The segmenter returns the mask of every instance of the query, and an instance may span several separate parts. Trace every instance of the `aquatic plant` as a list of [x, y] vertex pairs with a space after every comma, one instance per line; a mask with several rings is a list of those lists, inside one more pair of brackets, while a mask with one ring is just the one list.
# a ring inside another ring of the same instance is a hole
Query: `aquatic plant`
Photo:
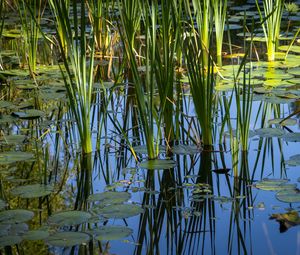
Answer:
[[274, 61], [275, 59], [275, 53], [277, 48], [280, 32], [281, 22], [284, 4], [284, 0], [263, 0], [263, 14], [262, 12], [258, 2], [258, 0], [256, 0], [256, 4], [260, 18], [261, 23], [263, 30], [266, 43], [267, 51], [267, 57], [268, 61]]
[[[94, 79], [93, 77], [94, 63], [94, 58], [93, 58], [95, 43], [93, 33], [91, 30], [91, 38], [87, 39], [86, 32], [86, 26], [85, 13], [86, 7], [84, 2], [82, 1], [80, 5], [80, 13], [77, 9], [77, 4], [75, 0], [72, 2], [74, 23], [72, 23], [69, 15], [67, 3], [62, 2], [58, 0], [50, 0], [51, 5], [55, 20], [60, 24], [65, 42], [62, 41], [60, 35], [58, 38], [60, 52], [63, 60], [65, 71], [62, 72], [68, 95], [71, 110], [76, 122], [81, 144], [82, 153], [88, 153], [92, 152], [91, 123], [91, 113], [92, 91]], [[65, 49], [67, 46], [67, 52]]]
[[110, 12], [114, 7], [114, 0], [113, 2], [109, 0], [93, 0], [91, 1], [87, 1], [89, 14], [89, 18], [93, 27], [94, 34], [95, 38], [95, 46], [97, 50], [101, 51], [101, 56], [103, 57], [105, 56], [110, 45], [111, 39], [112, 41], [112, 36], [111, 27], [113, 26], [111, 21], [112, 19], [110, 16]]
[[[192, 29], [191, 34], [193, 35], [196, 33], [200, 34], [199, 35], [199, 39], [201, 43], [202, 55], [203, 61], [203, 65], [207, 67], [208, 66], [209, 58], [209, 53], [210, 43], [212, 31], [212, 22], [213, 12], [211, 4], [211, 1], [207, 0], [202, 1], [194, 0], [192, 2], [192, 7], [193, 9], [191, 11], [190, 5], [190, 1], [186, 0], [185, 5], [187, 12], [192, 23], [193, 24], [190, 24]], [[196, 22], [196, 24], [194, 24], [194, 18]]]
[[227, 0], [221, 1], [217, 0], [213, 0], [212, 3], [214, 18], [215, 32], [216, 44], [216, 48], [217, 62], [219, 66], [222, 66], [222, 52], [223, 38], [227, 13]]
[[21, 22], [22, 35], [22, 39], [24, 43], [24, 56], [28, 65], [29, 71], [31, 76], [34, 77], [35, 75], [36, 67], [37, 63], [38, 43], [39, 38], [41, 37], [39, 31], [40, 24], [45, 5], [42, 0], [35, 0], [31, 1], [24, 0], [20, 1], [16, 1], [18, 11]]
[[212, 127], [214, 107], [215, 103], [213, 89], [214, 91], [214, 69], [213, 62], [209, 56], [207, 64], [206, 66], [206, 56], [204, 57], [202, 56], [207, 54], [206, 49], [203, 49], [201, 42], [199, 45], [198, 40], [199, 40], [196, 33], [192, 36], [187, 38], [185, 41], [186, 46], [184, 48], [189, 79], [191, 92], [196, 113], [200, 124], [201, 130], [201, 138], [204, 145], [213, 145], [213, 127]]

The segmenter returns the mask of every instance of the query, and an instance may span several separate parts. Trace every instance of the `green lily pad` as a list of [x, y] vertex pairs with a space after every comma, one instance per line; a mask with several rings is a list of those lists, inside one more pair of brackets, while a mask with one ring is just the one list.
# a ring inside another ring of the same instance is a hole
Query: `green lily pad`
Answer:
[[101, 208], [96, 212], [106, 218], [111, 218], [120, 219], [127, 218], [135, 216], [144, 212], [144, 211], [140, 206], [133, 204], [118, 204], [114, 205], [110, 205], [106, 207], [102, 208]]
[[[136, 153], [144, 154], [148, 154], [147, 147], [146, 145], [137, 145], [139, 146], [134, 146], [133, 148]], [[166, 147], [162, 145], [159, 145], [159, 152], [161, 153], [165, 153], [166, 151]]]
[[26, 138], [26, 136], [24, 135], [6, 135], [2, 137], [0, 137], [0, 144], [12, 145], [13, 144], [22, 144]]
[[2, 109], [13, 106], [13, 103], [9, 101], [7, 101], [1, 100], [0, 103], [0, 109]]
[[6, 151], [8, 152], [4, 152], [0, 153], [0, 165], [3, 164], [9, 164], [21, 161], [24, 161], [32, 159], [34, 156], [33, 154], [29, 152], [13, 151]]
[[285, 134], [284, 130], [277, 128], [260, 128], [262, 129], [257, 129], [255, 130], [255, 134], [261, 137], [267, 137], [265, 138], [274, 137], [280, 137], [284, 135]]
[[46, 239], [50, 235], [48, 231], [40, 230], [31, 230], [27, 232], [22, 235], [22, 238], [25, 240], [35, 241], [36, 240], [42, 240]]
[[263, 180], [256, 183], [255, 186], [257, 188], [263, 190], [274, 191], [291, 189], [295, 189], [296, 185], [287, 183], [289, 181], [285, 179], [263, 179]]
[[297, 120], [292, 118], [287, 119], [285, 120], [282, 118], [278, 118], [274, 119], [270, 119], [268, 122], [269, 125], [274, 124], [275, 124], [283, 126], [292, 126], [297, 124]]
[[276, 195], [276, 197], [279, 201], [289, 203], [300, 202], [300, 193], [298, 189], [291, 189], [287, 190], [283, 190], [279, 191]]
[[72, 210], [74, 211], [65, 211], [59, 212], [54, 214], [49, 217], [48, 221], [50, 224], [54, 224], [60, 226], [67, 226], [78, 225], [86, 222], [91, 218], [91, 214], [87, 212], [83, 211], [78, 211]]
[[294, 69], [290, 69], [289, 68], [288, 73], [296, 76], [300, 76], [300, 68], [292, 68]]
[[90, 240], [90, 236], [88, 234], [80, 232], [76, 232], [66, 231], [64, 232], [59, 232], [52, 235], [45, 240], [48, 245], [62, 247], [69, 247], [86, 243]]
[[201, 152], [200, 148], [196, 145], [186, 145], [181, 144], [177, 145], [174, 145], [171, 150], [174, 154], [189, 155], [193, 155]]
[[96, 236], [95, 239], [100, 241], [105, 240], [109, 241], [110, 240], [117, 240], [125, 238], [133, 233], [133, 230], [130, 228], [123, 226], [118, 226], [112, 225], [114, 226], [109, 226], [105, 225], [107, 226], [101, 226], [97, 229], [92, 230], [92, 232], [91, 233]]
[[29, 210], [19, 209], [15, 209], [13, 210], [9, 210], [1, 211], [0, 214], [0, 223], [4, 222], [4, 223], [8, 224], [9, 223], [22, 223], [30, 220], [34, 217], [34, 213], [33, 212]]
[[106, 205], [113, 204], [117, 204], [122, 203], [129, 200], [131, 196], [130, 193], [126, 192], [119, 192], [109, 191], [107, 192], [92, 194], [88, 197], [88, 201], [90, 202], [94, 202], [98, 201], [101, 204]]
[[4, 236], [0, 236], [0, 247], [10, 246], [15, 245], [21, 243], [23, 239], [22, 238], [22, 237], [15, 235], [8, 235]]
[[29, 120], [31, 119], [35, 119], [45, 116], [45, 112], [39, 110], [33, 109], [29, 109], [29, 110], [17, 112], [13, 112], [12, 115], [21, 119], [25, 119]]
[[289, 45], [281, 45], [283, 46], [279, 46], [278, 49], [283, 51], [287, 51], [289, 49], [290, 52], [299, 53], [300, 53], [300, 46], [294, 45], [289, 48]]
[[287, 133], [282, 136], [282, 137], [284, 141], [289, 142], [300, 142], [300, 133]]
[[14, 196], [18, 196], [22, 198], [34, 198], [46, 196], [52, 193], [54, 188], [52, 185], [32, 184], [34, 185], [30, 185], [20, 186], [15, 188], [11, 190], [11, 192]]
[[5, 201], [4, 201], [0, 199], [0, 210], [3, 210], [6, 206], [6, 205]]
[[157, 159], [153, 160], [149, 160], [141, 162], [140, 167], [140, 168], [149, 169], [147, 170], [164, 169], [168, 169], [172, 168], [176, 166], [176, 162], [172, 160], [162, 159]]
[[288, 159], [290, 160], [285, 161], [285, 163], [291, 166], [296, 166], [300, 165], [300, 154], [297, 154], [292, 156]]

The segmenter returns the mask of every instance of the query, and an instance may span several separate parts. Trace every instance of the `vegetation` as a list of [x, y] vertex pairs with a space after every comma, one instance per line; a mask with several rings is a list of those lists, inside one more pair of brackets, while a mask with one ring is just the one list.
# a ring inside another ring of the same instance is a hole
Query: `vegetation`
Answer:
[[[277, 253], [287, 246], [286, 254], [294, 254], [297, 248], [293, 239], [278, 237], [276, 231], [268, 232], [270, 221], [263, 222], [263, 232], [256, 211], [263, 210], [281, 225], [280, 231], [288, 231], [300, 223], [297, 209], [300, 199], [297, 173], [287, 169], [300, 165], [299, 147], [300, 135], [298, 124], [300, 95], [299, 40], [300, 33], [297, 6], [276, 0], [257, 1], [246, 5], [233, 5], [232, 1], [164, 0], [104, 0], [78, 1], [42, 0], [0, 1], [0, 183], [0, 254], [123, 254], [125, 250], [129, 254], [221, 254], [260, 253], [272, 246], [272, 252]], [[280, 38], [280, 29], [285, 32]]]

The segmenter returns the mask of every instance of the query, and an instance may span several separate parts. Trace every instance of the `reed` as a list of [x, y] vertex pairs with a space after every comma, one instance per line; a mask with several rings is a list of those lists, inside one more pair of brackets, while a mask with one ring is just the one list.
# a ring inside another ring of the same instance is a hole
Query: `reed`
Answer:
[[40, 23], [44, 9], [44, 5], [42, 0], [35, 0], [31, 1], [23, 0], [21, 1], [16, 1], [17, 8], [21, 22], [22, 38], [24, 43], [25, 57], [29, 70], [31, 76], [34, 77], [35, 75], [37, 62], [38, 42], [40, 35], [39, 31]]
[[208, 145], [208, 146], [213, 144], [213, 117], [214, 107], [215, 103], [213, 90], [214, 84], [214, 67], [211, 58], [208, 58], [208, 62], [206, 64], [206, 56], [202, 56], [207, 54], [207, 50], [202, 48], [202, 44], [198, 44], [198, 38], [196, 33], [194, 35], [186, 39], [185, 54], [189, 80], [191, 92], [196, 113], [200, 124], [201, 130], [202, 141], [205, 146]]
[[62, 72], [66, 87], [70, 105], [70, 108], [75, 118], [80, 139], [82, 152], [85, 154], [92, 152], [91, 125], [91, 112], [92, 90], [94, 79], [93, 73], [94, 67], [94, 58], [88, 56], [94, 56], [94, 51], [95, 43], [92, 29], [89, 41], [86, 35], [86, 25], [85, 13], [86, 7], [83, 0], [80, 4], [80, 11], [77, 10], [77, 2], [74, 0], [72, 2], [74, 23], [72, 23], [69, 15], [67, 3], [56, 0], [50, 0], [51, 7], [57, 24], [61, 24], [60, 28], [62, 29], [63, 38], [67, 41], [62, 41], [60, 36], [58, 36], [59, 47], [65, 70], [65, 72]]
[[[155, 148], [154, 129], [155, 108], [153, 103], [154, 93], [153, 75], [149, 58], [150, 47], [149, 40], [149, 34], [151, 30], [147, 31], [146, 36], [146, 53], [147, 51], [146, 60], [146, 74], [145, 85], [138, 70], [138, 64], [136, 56], [135, 43], [135, 37], [140, 28], [141, 16], [141, 9], [146, 7], [138, 0], [129, 1], [123, 0], [118, 0], [118, 6], [120, 11], [121, 27], [119, 27], [121, 38], [124, 44], [126, 56], [128, 61], [134, 85], [138, 108], [140, 115], [140, 119], [148, 153], [149, 159], [157, 158], [158, 152]], [[146, 26], [150, 26], [149, 22], [154, 22], [155, 18], [154, 13], [150, 21], [147, 16], [146, 22]], [[155, 46], [150, 49], [155, 51]]]
[[278, 41], [280, 33], [280, 29], [281, 21], [284, 5], [285, 0], [263, 0], [263, 14], [259, 5], [258, 0], [256, 0], [256, 4], [258, 11], [265, 38], [267, 50], [267, 57], [268, 61], [274, 61], [275, 59], [275, 53], [278, 45]]
[[216, 50], [217, 62], [219, 66], [222, 66], [222, 54], [223, 38], [227, 13], [227, 0], [220, 1], [218, 0], [213, 0], [212, 3], [214, 21], [215, 31], [216, 46]]
[[95, 38], [95, 46], [98, 51], [100, 51], [102, 58], [106, 55], [110, 45], [111, 39], [112, 41], [111, 31], [112, 23], [110, 15], [110, 10], [114, 8], [114, 1], [106, 0], [93, 0], [91, 1], [87, 1], [88, 6], [89, 16], [90, 22], [93, 27], [94, 34]]

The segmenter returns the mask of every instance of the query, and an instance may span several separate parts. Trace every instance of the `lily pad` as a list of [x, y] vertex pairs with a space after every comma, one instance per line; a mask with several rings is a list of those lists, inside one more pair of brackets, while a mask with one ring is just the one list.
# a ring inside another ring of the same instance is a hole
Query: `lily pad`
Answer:
[[277, 128], [260, 128], [262, 129], [257, 129], [255, 130], [255, 134], [261, 137], [264, 137], [268, 138], [273, 137], [280, 137], [284, 135], [285, 134], [284, 130]]
[[276, 197], [279, 201], [289, 203], [300, 202], [300, 191], [297, 189], [290, 189], [286, 190], [283, 190], [279, 191], [276, 195]]
[[13, 112], [12, 115], [21, 119], [25, 119], [29, 120], [32, 119], [36, 119], [44, 116], [45, 114], [45, 112], [39, 110], [33, 109], [29, 109], [29, 110], [17, 112]]
[[13, 151], [6, 151], [8, 152], [4, 152], [0, 153], [0, 165], [3, 164], [9, 164], [21, 161], [24, 161], [32, 159], [34, 156], [33, 154], [29, 152]]
[[6, 206], [6, 205], [5, 201], [4, 201], [0, 199], [0, 210], [3, 210]]
[[0, 223], [2, 223], [2, 222], [7, 224], [12, 223], [22, 223], [30, 220], [34, 217], [34, 213], [32, 211], [23, 209], [15, 209], [13, 210], [9, 210], [1, 211], [0, 214]]
[[0, 236], [0, 247], [10, 246], [15, 245], [21, 243], [23, 239], [19, 236], [15, 235], [7, 235], [5, 236]]
[[86, 222], [91, 218], [91, 214], [87, 212], [83, 211], [78, 211], [72, 210], [74, 211], [65, 211], [59, 212], [54, 214], [49, 217], [48, 221], [50, 224], [54, 224], [60, 226], [67, 226], [78, 225]]
[[287, 142], [300, 142], [300, 133], [288, 133], [284, 134], [284, 136], [282, 136], [283, 140]]
[[164, 169], [168, 169], [172, 168], [176, 166], [176, 162], [172, 160], [162, 159], [157, 159], [153, 160], [149, 160], [141, 162], [140, 167], [140, 168], [149, 169], [147, 170]]
[[285, 161], [285, 163], [291, 166], [296, 166], [300, 165], [300, 154], [297, 154], [292, 156], [288, 159], [290, 160]]
[[76, 232], [67, 231], [63, 232], [59, 232], [52, 235], [46, 239], [46, 243], [53, 246], [64, 247], [69, 247], [86, 243], [90, 240], [90, 236], [88, 234], [80, 232]]
[[292, 126], [297, 124], [297, 120], [296, 119], [290, 118], [285, 120], [282, 118], [277, 118], [275, 119], [270, 119], [268, 122], [268, 124], [275, 124], [283, 126]]
[[140, 206], [133, 204], [118, 204], [114, 205], [111, 205], [104, 208], [101, 208], [96, 212], [106, 218], [111, 218], [120, 219], [127, 218], [135, 216], [144, 212], [144, 211]]
[[181, 144], [177, 145], [174, 145], [171, 150], [174, 154], [189, 155], [193, 155], [201, 152], [200, 148], [196, 145], [186, 145]]
[[263, 190], [274, 191], [291, 189], [295, 189], [296, 185], [294, 184], [289, 184], [287, 179], [263, 179], [263, 180], [256, 183], [255, 186], [257, 188]]
[[121, 192], [107, 191], [109, 192], [105, 192], [93, 194], [89, 196], [88, 201], [90, 202], [94, 202], [98, 201], [101, 204], [106, 205], [113, 204], [117, 204], [122, 203], [129, 200], [131, 196], [130, 193], [126, 192]]
[[95, 239], [100, 241], [105, 240], [109, 241], [110, 240], [117, 240], [125, 238], [133, 233], [133, 230], [130, 228], [123, 226], [109, 226], [105, 225], [107, 226], [100, 226], [99, 228], [92, 231], [92, 234], [96, 236]]
[[21, 144], [25, 141], [26, 137], [25, 135], [6, 135], [2, 137], [0, 137], [0, 144], [12, 145], [13, 144]]
[[49, 233], [48, 231], [40, 230], [31, 230], [22, 235], [23, 239], [26, 240], [34, 241], [37, 240], [43, 240], [47, 238], [48, 236], [49, 238]]
[[16, 196], [18, 196], [22, 198], [34, 198], [46, 196], [52, 193], [54, 187], [51, 185], [33, 184], [34, 185], [30, 185], [20, 186], [15, 188], [11, 190], [11, 193]]
[[[147, 147], [146, 145], [137, 145], [139, 146], [134, 146], [133, 148], [136, 153], [144, 154], [148, 154]], [[161, 153], [165, 153], [166, 151], [166, 147], [162, 145], [159, 145], [159, 152]]]

